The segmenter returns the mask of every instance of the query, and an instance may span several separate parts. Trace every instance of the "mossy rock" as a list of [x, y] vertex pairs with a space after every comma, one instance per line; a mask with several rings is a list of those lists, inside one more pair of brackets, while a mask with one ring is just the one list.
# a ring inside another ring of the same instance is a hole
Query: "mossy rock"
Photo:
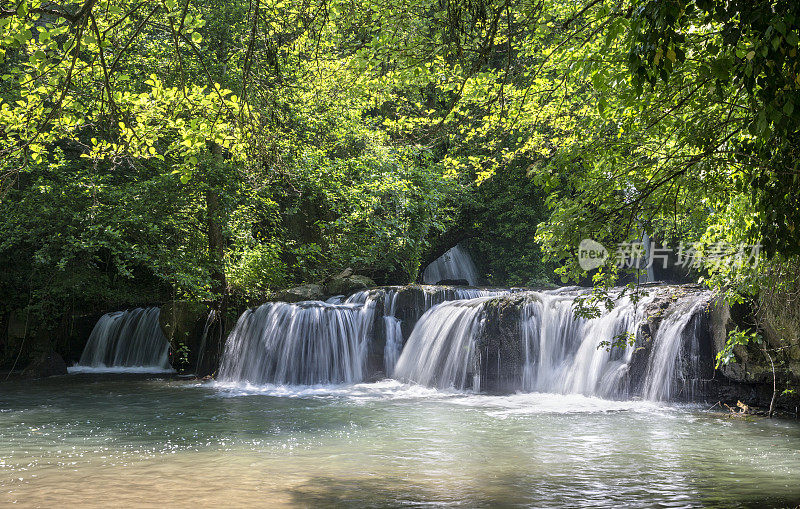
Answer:
[[325, 292], [329, 295], [346, 295], [358, 291], [374, 287], [375, 285], [374, 281], [370, 278], [366, 276], [355, 274], [345, 276], [343, 277], [335, 277], [326, 282], [325, 287]]
[[269, 301], [280, 302], [296, 302], [312, 300], [324, 300], [326, 293], [322, 285], [311, 283], [307, 283], [275, 293], [270, 296]]

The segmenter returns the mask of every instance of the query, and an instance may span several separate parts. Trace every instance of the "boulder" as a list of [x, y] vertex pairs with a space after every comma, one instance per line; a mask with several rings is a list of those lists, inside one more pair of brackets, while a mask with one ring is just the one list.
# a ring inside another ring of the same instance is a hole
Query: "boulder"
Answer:
[[374, 281], [367, 276], [352, 274], [352, 270], [348, 269], [350, 271], [345, 271], [327, 281], [325, 285], [325, 292], [329, 295], [346, 295], [361, 290], [367, 289], [375, 286]]
[[59, 354], [52, 350], [43, 353], [34, 359], [28, 367], [24, 370], [24, 375], [33, 378], [39, 378], [63, 375], [67, 375], [67, 367], [65, 362]]
[[310, 283], [306, 283], [296, 287], [277, 292], [271, 296], [270, 301], [291, 302], [296, 302], [312, 300], [323, 300], [326, 294], [322, 285]]
[[342, 279], [347, 278], [353, 275], [354, 272], [352, 268], [348, 268], [344, 270], [339, 274], [335, 276], [334, 275], [334, 279]]

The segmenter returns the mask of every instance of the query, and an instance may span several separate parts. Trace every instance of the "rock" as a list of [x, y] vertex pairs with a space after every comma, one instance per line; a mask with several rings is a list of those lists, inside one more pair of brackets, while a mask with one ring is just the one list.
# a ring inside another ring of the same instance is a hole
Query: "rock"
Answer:
[[67, 375], [67, 367], [65, 362], [61, 356], [54, 351], [49, 351], [42, 354], [33, 361], [24, 371], [24, 375], [29, 377], [38, 378], [63, 375]]
[[469, 286], [468, 280], [462, 279], [443, 279], [445, 280], [438, 281], [435, 285], [454, 286]]
[[[349, 294], [353, 292], [370, 288], [375, 286], [375, 283], [369, 277], [361, 275], [353, 274], [342, 277], [340, 274], [326, 282], [325, 291], [328, 295]], [[341, 274], [347, 273], [346, 271]]]
[[[277, 292], [271, 296], [270, 301], [291, 302], [297, 302], [311, 300], [323, 300], [326, 294], [324, 289], [321, 285], [310, 283], [306, 283], [296, 287]], [[338, 294], [342, 292], [334, 292]]]
[[347, 268], [339, 274], [333, 277], [332, 279], [342, 279], [347, 278], [353, 275], [354, 272], [352, 268]]
[[167, 301], [161, 308], [159, 316], [159, 324], [165, 337], [169, 342], [173, 353], [189, 350], [186, 356], [180, 356], [172, 355], [170, 360], [172, 367], [180, 373], [184, 373], [194, 368], [200, 355], [202, 326], [205, 322], [209, 312], [208, 306], [204, 303], [184, 300]]

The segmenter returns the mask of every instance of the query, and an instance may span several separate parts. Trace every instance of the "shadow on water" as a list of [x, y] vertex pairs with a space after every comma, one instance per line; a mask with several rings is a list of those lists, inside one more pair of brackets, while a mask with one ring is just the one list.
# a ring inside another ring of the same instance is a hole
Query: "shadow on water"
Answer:
[[288, 491], [293, 505], [319, 508], [354, 507], [383, 508], [388, 507], [645, 507], [653, 507], [653, 500], [660, 500], [659, 507], [761, 508], [766, 507], [798, 507], [800, 496], [790, 498], [770, 495], [738, 494], [693, 493], [676, 494], [672, 500], [663, 500], [660, 485], [642, 486], [636, 489], [625, 489], [599, 480], [587, 484], [584, 490], [576, 491], [573, 479], [559, 479], [556, 475], [536, 479], [522, 474], [509, 474], [501, 477], [490, 476], [478, 481], [467, 482], [456, 479], [438, 480], [423, 484], [405, 479], [383, 477], [359, 479], [345, 479], [329, 477], [316, 477]]

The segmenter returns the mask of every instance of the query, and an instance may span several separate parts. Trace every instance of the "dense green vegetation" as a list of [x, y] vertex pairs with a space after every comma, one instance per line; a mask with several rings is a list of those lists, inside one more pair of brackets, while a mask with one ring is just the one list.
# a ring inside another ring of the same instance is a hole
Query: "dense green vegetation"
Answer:
[[[738, 265], [707, 258], [697, 273], [733, 300], [758, 299], [763, 288], [795, 294], [800, 240], [798, 145], [800, 77], [797, 72], [800, 5], [791, 1], [632, 0], [628, 1], [392, 0], [381, 2], [278, 0], [147, 0], [11, 0], [0, 8], [0, 165], [0, 313], [22, 312], [44, 329], [72, 314], [173, 298], [219, 301], [227, 295], [256, 300], [269, 290], [319, 279], [350, 266], [384, 284], [415, 281], [424, 263], [441, 250], [443, 239], [463, 241], [474, 253], [483, 276], [492, 284], [534, 285], [594, 279], [599, 288], [612, 283], [621, 275], [612, 260], [590, 275], [579, 266], [575, 251], [582, 238], [592, 238], [607, 245], [640, 239], [644, 230], [659, 242], [692, 243], [700, 253], [720, 254], [719, 246], [764, 245], [761, 264]], [[775, 340], [796, 340], [798, 324], [789, 319]]]

